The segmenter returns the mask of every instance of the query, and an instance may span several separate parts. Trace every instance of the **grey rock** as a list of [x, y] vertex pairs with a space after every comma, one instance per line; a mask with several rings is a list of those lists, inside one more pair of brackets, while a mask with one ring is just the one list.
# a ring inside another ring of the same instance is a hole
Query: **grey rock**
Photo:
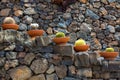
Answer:
[[53, 50], [54, 54], [59, 54], [63, 56], [72, 56], [74, 54], [74, 50], [72, 45], [64, 45], [66, 46], [62, 45], [64, 46], [53, 46], [53, 48], [54, 52]]
[[77, 37], [76, 33], [71, 33], [69, 34], [70, 40], [70, 42], [74, 43], [77, 39]]
[[46, 80], [58, 80], [58, 78], [56, 74], [54, 73], [52, 74], [46, 75]]
[[25, 23], [30, 24], [32, 23], [33, 19], [33, 18], [29, 16], [26, 16], [24, 17], [25, 21], [24, 19]]
[[80, 80], [75, 78], [70, 77], [66, 77], [63, 79], [61, 80]]
[[18, 17], [14, 16], [13, 18], [15, 19], [16, 23], [20, 23], [20, 19]]
[[57, 27], [58, 26], [60, 28], [67, 28], [66, 24], [64, 23], [58, 23]]
[[31, 53], [28, 53], [25, 57], [24, 59], [25, 63], [25, 64], [30, 65], [32, 61], [35, 57], [35, 54]]
[[3, 57], [2, 59], [0, 56], [0, 67], [3, 66], [4, 66], [5, 62], [5, 58]]
[[77, 72], [77, 76], [80, 77], [90, 77], [88, 78], [92, 77], [92, 72], [91, 68], [82, 68], [84, 69], [79, 69]]
[[64, 56], [62, 62], [61, 61], [62, 65], [66, 65], [69, 66], [73, 64], [73, 58], [72, 57], [68, 57]]
[[9, 73], [9, 74], [12, 79], [13, 80], [25, 80], [30, 78], [32, 74], [31, 70], [26, 66], [19, 66], [21, 67], [17, 67], [15, 68], [10, 70]]
[[84, 15], [80, 14], [78, 17], [79, 21], [82, 22], [83, 22], [85, 18]]
[[86, 33], [84, 31], [80, 31], [76, 33], [78, 39], [82, 38], [83, 39], [88, 40], [88, 33], [90, 32]]
[[107, 27], [111, 33], [115, 33], [115, 27], [110, 25], [107, 26]]
[[89, 67], [90, 66], [89, 55], [87, 52], [77, 52], [79, 53], [74, 53], [76, 54], [75, 57], [75, 62], [74, 62], [76, 67]]
[[13, 49], [17, 52], [23, 52], [24, 51], [24, 47], [21, 45], [16, 45], [15, 49]]
[[28, 8], [24, 10], [24, 13], [29, 15], [34, 14], [36, 14], [36, 12], [34, 8]]
[[22, 23], [20, 23], [19, 26], [19, 30], [25, 31], [26, 29], [27, 31], [27, 25]]
[[116, 25], [115, 30], [116, 32], [120, 32], [120, 26], [118, 25]]
[[110, 20], [116, 20], [116, 17], [112, 15], [105, 15], [104, 18]]
[[54, 72], [55, 70], [55, 69], [54, 65], [50, 65], [49, 69], [45, 72], [49, 74], [50, 74]]
[[44, 74], [40, 74], [40, 75], [33, 76], [28, 80], [45, 80], [45, 78]]
[[[54, 52], [53, 51], [53, 47], [51, 46], [47, 46], [35, 47], [32, 46], [32, 49], [29, 51], [35, 52], [48, 53]], [[29, 46], [29, 43], [28, 44]]]
[[6, 54], [6, 58], [9, 59], [16, 59], [17, 53], [18, 52], [9, 52], [7, 53]]
[[51, 39], [49, 37], [45, 36], [39, 36], [41, 37], [36, 37], [35, 42], [36, 40], [36, 46], [47, 46], [51, 43]]
[[91, 25], [86, 23], [82, 23], [80, 27], [80, 30], [86, 32], [87, 33], [91, 31], [92, 29]]
[[115, 2], [117, 0], [108, 0], [109, 3]]
[[119, 42], [120, 38], [120, 33], [118, 32], [116, 32], [114, 36], [116, 40], [118, 40]]
[[12, 44], [8, 46], [3, 50], [8, 51], [13, 51], [15, 48], [15, 44]]
[[64, 19], [68, 19], [71, 18], [71, 13], [64, 13], [63, 16]]
[[57, 75], [59, 78], [63, 78], [66, 77], [67, 73], [67, 67], [65, 65], [61, 65], [59, 66], [55, 66], [55, 70]]
[[15, 68], [18, 64], [19, 66], [18, 60], [8, 60], [10, 61], [6, 61], [4, 66], [5, 70], [8, 70], [10, 68]]
[[[44, 73], [45, 73], [46, 69], [47, 71], [48, 65], [48, 61], [45, 59], [41, 58], [41, 59], [34, 60], [31, 65], [30, 67], [33, 71], [35, 74]], [[37, 64], [37, 65], [36, 66], [36, 64]]]
[[88, 16], [92, 18], [92, 19], [96, 19], [94, 20], [101, 18], [99, 16], [89, 9], [87, 9], [86, 12], [86, 16]]

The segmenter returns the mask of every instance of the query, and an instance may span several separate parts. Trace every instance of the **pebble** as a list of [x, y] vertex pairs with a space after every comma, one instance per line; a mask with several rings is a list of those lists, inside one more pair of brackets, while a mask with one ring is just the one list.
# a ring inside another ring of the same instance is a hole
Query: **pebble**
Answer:
[[26, 66], [21, 66], [10, 70], [10, 73], [9, 71], [10, 76], [12, 79], [13, 80], [26, 80], [30, 78], [32, 74], [31, 70]]
[[89, 9], [87, 9], [86, 12], [86, 16], [88, 16], [92, 18], [92, 19], [96, 19], [96, 20], [100, 18], [98, 15]]
[[[31, 65], [30, 67], [33, 71], [35, 74], [43, 73], [47, 70], [48, 66], [48, 61], [47, 60], [42, 58], [43, 59], [34, 60]], [[39, 65], [36, 65], [37, 64]]]

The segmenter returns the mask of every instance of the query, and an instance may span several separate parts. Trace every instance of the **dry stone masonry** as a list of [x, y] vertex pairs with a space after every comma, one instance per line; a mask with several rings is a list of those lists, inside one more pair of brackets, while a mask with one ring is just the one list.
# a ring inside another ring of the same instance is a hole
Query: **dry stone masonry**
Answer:
[[[62, 5], [58, 5], [52, 2], [54, 0], [0, 0], [0, 24], [1, 26], [5, 17], [10, 16], [14, 18], [19, 27], [18, 31], [10, 29], [6, 30], [2, 30], [2, 28], [0, 25], [0, 80], [110, 80], [108, 79], [115, 80], [120, 80], [120, 61], [119, 56], [113, 61], [108, 61], [104, 60], [104, 58], [99, 56], [98, 52], [105, 49], [107, 47], [111, 46], [116, 50], [114, 51], [120, 52], [120, 0], [72, 0], [75, 2], [72, 4], [68, 4], [70, 0], [65, 0], [66, 6]], [[90, 45], [90, 49], [85, 52], [75, 52], [73, 48], [74, 43], [78, 38], [83, 38]], [[68, 36], [70, 36], [70, 41], [65, 45], [57, 45], [51, 41], [54, 37], [56, 32], [60, 32], [60, 31], [65, 33]], [[26, 32], [32, 28], [30, 25], [33, 23], [39, 23], [39, 29], [43, 29], [46, 33], [42, 36], [37, 36], [34, 41]], [[64, 7], [66, 7], [66, 10], [60, 10]]]

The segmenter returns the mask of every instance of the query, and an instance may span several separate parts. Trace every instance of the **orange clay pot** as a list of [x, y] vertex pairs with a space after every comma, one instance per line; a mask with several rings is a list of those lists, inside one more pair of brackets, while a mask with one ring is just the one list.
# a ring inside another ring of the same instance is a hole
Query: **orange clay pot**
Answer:
[[100, 52], [100, 56], [105, 58], [107, 60], [113, 60], [117, 57], [119, 53], [117, 52]]
[[70, 37], [63, 37], [57, 38], [56, 36], [53, 40], [53, 42], [55, 42], [57, 44], [67, 43], [70, 39]]
[[44, 30], [30, 30], [26, 33], [28, 33], [30, 37], [42, 36], [44, 32]]
[[2, 26], [3, 30], [10, 29], [18, 30], [19, 26], [16, 24], [2, 24]]
[[79, 46], [74, 46], [74, 50], [77, 52], [83, 51], [87, 51], [89, 47], [89, 45], [83, 45]]

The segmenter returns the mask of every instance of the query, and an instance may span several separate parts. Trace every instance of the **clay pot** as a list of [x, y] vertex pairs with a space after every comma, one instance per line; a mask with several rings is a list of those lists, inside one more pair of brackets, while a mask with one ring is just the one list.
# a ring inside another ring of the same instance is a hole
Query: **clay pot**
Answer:
[[117, 57], [119, 53], [117, 52], [100, 52], [100, 56], [105, 58], [107, 60], [113, 60]]
[[74, 49], [76, 52], [87, 51], [89, 47], [89, 45], [82, 45], [80, 46], [74, 46]]
[[16, 24], [3, 24], [2, 26], [3, 30], [10, 29], [18, 30], [19, 26]]
[[28, 33], [30, 37], [42, 36], [44, 32], [44, 30], [30, 30], [26, 33]]
[[60, 44], [67, 43], [70, 39], [70, 37], [62, 37], [58, 38], [56, 36], [53, 40], [53, 42], [57, 43], [55, 44]]

